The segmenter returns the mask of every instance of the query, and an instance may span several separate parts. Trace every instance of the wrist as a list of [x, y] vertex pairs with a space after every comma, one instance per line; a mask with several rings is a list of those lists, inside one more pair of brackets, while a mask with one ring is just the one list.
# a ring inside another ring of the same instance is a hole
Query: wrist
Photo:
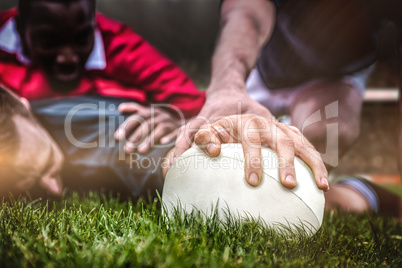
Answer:
[[240, 77], [240, 76], [235, 74], [231, 74], [224, 77], [218, 80], [219, 79], [212, 79], [210, 84], [207, 90], [207, 95], [212, 95], [215, 93], [222, 92], [226, 92], [234, 94], [239, 93], [246, 93], [246, 88], [245, 81], [244, 77]]
[[245, 91], [245, 82], [247, 74], [249, 71], [246, 67], [243, 61], [239, 59], [233, 59], [231, 60], [227, 60], [222, 63], [218, 64], [213, 60], [212, 69], [212, 75], [210, 84], [209, 89], [216, 91], [222, 90]]
[[241, 87], [234, 85], [229, 85], [227, 86], [215, 86], [217, 87], [211, 86], [209, 87], [206, 92], [206, 96], [207, 100], [210, 99], [216, 99], [225, 98], [229, 96], [232, 98], [244, 99], [244, 96], [248, 96], [248, 94], [245, 88], [246, 87]]

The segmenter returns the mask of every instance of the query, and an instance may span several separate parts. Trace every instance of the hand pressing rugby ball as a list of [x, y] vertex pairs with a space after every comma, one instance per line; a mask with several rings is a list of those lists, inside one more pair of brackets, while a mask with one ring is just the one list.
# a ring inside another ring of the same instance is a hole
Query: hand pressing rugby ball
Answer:
[[168, 172], [165, 181], [162, 199], [165, 214], [170, 215], [177, 209], [190, 213], [198, 210], [207, 217], [211, 217], [215, 211], [219, 219], [223, 221], [227, 220], [227, 213], [241, 220], [251, 218], [260, 219], [263, 224], [278, 231], [282, 231], [288, 228], [295, 232], [299, 232], [300, 228], [310, 235], [314, 234], [320, 227], [322, 223], [325, 202], [323, 191], [317, 188], [312, 171], [303, 161], [296, 157], [294, 162], [297, 180], [297, 186], [291, 190], [282, 186], [279, 179], [279, 167], [281, 163], [273, 150], [266, 148], [262, 148], [262, 157], [263, 173], [260, 185], [256, 187], [250, 186], [245, 179], [243, 150], [241, 144], [222, 144], [220, 156], [212, 158], [208, 156], [199, 148], [192, 148], [186, 151], [175, 163]]

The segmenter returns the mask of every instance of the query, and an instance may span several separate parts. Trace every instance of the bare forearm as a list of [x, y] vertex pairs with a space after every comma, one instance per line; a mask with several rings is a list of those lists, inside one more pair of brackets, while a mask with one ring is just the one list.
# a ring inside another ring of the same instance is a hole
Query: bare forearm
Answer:
[[212, 62], [212, 76], [210, 90], [217, 91], [221, 89], [227, 89], [244, 90], [245, 79], [255, 64], [260, 50], [271, 34], [275, 19], [275, 8], [273, 3], [267, 0], [225, 0], [222, 5], [221, 18], [221, 31], [219, 40]]
[[176, 142], [175, 157], [179, 156], [191, 146], [195, 133], [200, 129], [202, 125], [207, 125], [215, 122], [225, 116], [239, 114], [254, 114], [259, 115], [267, 119], [272, 120], [272, 114], [264, 107], [249, 97], [246, 91], [245, 84], [245, 80], [248, 74], [254, 66], [261, 48], [268, 39], [271, 33], [275, 20], [275, 7], [273, 3], [268, 0], [224, 0], [221, 12], [221, 29], [219, 41], [212, 60], [212, 73], [211, 82], [207, 90], [207, 100], [196, 120], [192, 120], [183, 130]]

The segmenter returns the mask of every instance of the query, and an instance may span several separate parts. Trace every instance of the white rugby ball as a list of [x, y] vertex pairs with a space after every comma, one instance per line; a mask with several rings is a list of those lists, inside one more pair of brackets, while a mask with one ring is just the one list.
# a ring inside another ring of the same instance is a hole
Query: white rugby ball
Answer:
[[314, 234], [320, 227], [322, 223], [325, 203], [323, 192], [317, 188], [311, 169], [299, 158], [295, 158], [295, 165], [297, 185], [294, 189], [287, 189], [281, 185], [279, 177], [278, 160], [276, 152], [267, 148], [262, 148], [262, 154], [263, 174], [261, 184], [257, 187], [253, 187], [247, 184], [244, 173], [244, 157], [241, 144], [224, 144], [219, 157], [211, 158], [198, 148], [192, 148], [186, 151], [175, 163], [168, 172], [164, 184], [162, 199], [164, 206], [163, 213], [169, 216], [177, 209], [190, 213], [200, 211], [204, 216], [211, 217], [215, 212], [220, 220], [225, 221], [229, 212], [233, 216], [241, 220], [253, 218], [259, 220], [269, 227], [283, 232], [290, 229], [293, 233], [303, 231], [310, 235]]

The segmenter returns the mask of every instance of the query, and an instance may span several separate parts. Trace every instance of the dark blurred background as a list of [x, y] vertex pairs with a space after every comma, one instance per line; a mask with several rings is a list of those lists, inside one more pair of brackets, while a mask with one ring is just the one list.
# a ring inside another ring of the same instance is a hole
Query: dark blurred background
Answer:
[[[210, 72], [210, 62], [217, 36], [219, 25], [219, 0], [98, 0], [98, 11], [112, 18], [123, 22], [129, 25], [163, 53], [183, 68], [194, 80], [201, 89], [205, 89], [208, 85]], [[397, 126], [397, 107], [395, 101], [381, 102], [365, 102], [363, 110], [360, 137], [349, 153], [344, 157], [336, 171], [341, 174], [369, 173], [394, 174], [398, 173], [397, 164], [397, 146], [396, 142]], [[397, 84], [396, 75], [395, 30], [391, 25], [384, 31], [380, 60], [376, 65], [375, 71], [370, 78], [368, 87], [382, 90], [391, 88], [396, 90]], [[17, 0], [0, 0], [0, 11], [16, 6]]]

